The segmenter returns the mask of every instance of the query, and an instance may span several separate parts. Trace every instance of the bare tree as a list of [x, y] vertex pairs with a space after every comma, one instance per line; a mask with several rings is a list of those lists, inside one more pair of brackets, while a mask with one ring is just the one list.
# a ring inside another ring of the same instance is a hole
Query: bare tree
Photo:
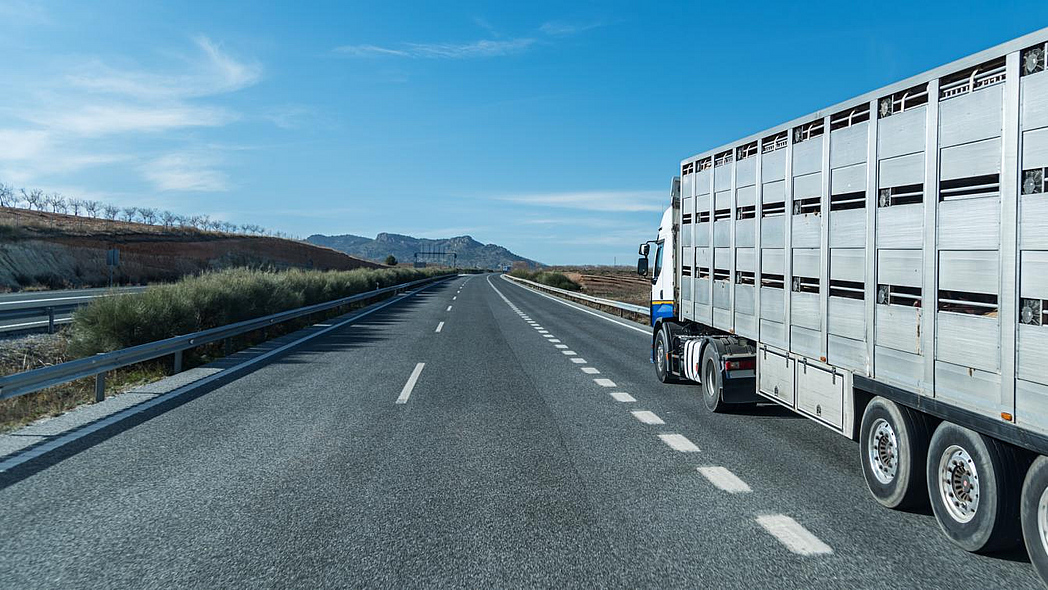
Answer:
[[139, 209], [135, 207], [126, 207], [121, 210], [125, 221], [131, 223], [139, 212]]
[[36, 209], [41, 211], [47, 206], [44, 200], [45, 196], [42, 190], [38, 189], [33, 189], [27, 192], [25, 188], [20, 191], [30, 210]]
[[85, 211], [89, 217], [96, 217], [100, 210], [102, 205], [99, 201], [91, 200], [85, 200], [83, 204]]
[[236, 234], [238, 230], [238, 225], [234, 223], [228, 222], [224, 222], [223, 227], [226, 232], [232, 234]]
[[46, 204], [50, 206], [52, 212], [55, 213], [64, 212], [66, 209], [66, 200], [58, 193], [53, 193], [46, 197]]
[[152, 225], [156, 223], [157, 217], [157, 210], [154, 208], [139, 208], [138, 211], [139, 215], [143, 222], [147, 224]]
[[159, 214], [160, 219], [164, 227], [169, 227], [173, 226], [178, 218], [178, 216], [170, 211], [165, 210]]
[[17, 202], [13, 188], [11, 186], [4, 183], [0, 183], [0, 207], [15, 207]]
[[84, 209], [85, 201], [82, 199], [76, 198], [72, 198], [68, 200], [68, 205], [74, 216], [79, 216], [81, 211]]
[[120, 208], [114, 205], [110, 204], [104, 204], [103, 209], [105, 218], [109, 220], [116, 220], [120, 212]]

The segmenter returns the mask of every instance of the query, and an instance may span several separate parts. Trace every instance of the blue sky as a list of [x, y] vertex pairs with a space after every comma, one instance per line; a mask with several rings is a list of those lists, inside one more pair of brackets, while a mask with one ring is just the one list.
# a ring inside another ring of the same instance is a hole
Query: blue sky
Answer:
[[610, 3], [350, 2], [270, 3], [35, 2], [0, 0], [0, 182], [126, 205], [151, 206], [273, 228], [296, 235], [348, 233], [370, 236], [385, 231], [433, 238], [467, 234], [550, 264], [633, 262], [637, 243], [653, 236], [670, 182], [682, 158], [1048, 25], [1048, 2], [875, 4], [835, 3]]

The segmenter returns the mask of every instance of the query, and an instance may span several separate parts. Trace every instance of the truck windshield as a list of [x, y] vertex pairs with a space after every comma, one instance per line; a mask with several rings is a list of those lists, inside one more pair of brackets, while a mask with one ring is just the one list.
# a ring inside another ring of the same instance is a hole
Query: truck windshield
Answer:
[[657, 242], [657, 248], [655, 258], [654, 267], [653, 280], [657, 279], [661, 273], [662, 261], [663, 246], [663, 242]]

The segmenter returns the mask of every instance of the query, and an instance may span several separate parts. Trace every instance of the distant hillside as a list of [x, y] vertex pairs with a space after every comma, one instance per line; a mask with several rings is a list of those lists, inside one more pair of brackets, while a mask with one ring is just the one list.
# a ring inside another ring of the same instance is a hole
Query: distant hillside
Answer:
[[187, 228], [166, 227], [139, 223], [105, 220], [9, 208], [0, 208], [0, 290], [44, 287], [51, 288], [104, 286], [108, 283], [109, 270], [106, 264], [106, 252], [111, 247], [120, 251], [120, 264], [113, 276], [116, 284], [138, 284], [169, 281], [208, 270], [243, 266], [280, 269], [307, 268], [342, 270], [381, 266], [334, 250], [303, 242], [273, 237], [238, 235]]
[[541, 263], [521, 257], [501, 246], [494, 244], [482, 244], [468, 235], [445, 239], [425, 239], [390, 233], [380, 233], [373, 239], [351, 235], [328, 236], [319, 234], [308, 237], [308, 242], [341, 251], [350, 255], [375, 261], [382, 261], [391, 253], [399, 262], [413, 263], [415, 252], [440, 250], [457, 255], [456, 262], [460, 267], [494, 268], [520, 262], [533, 266], [542, 266]]

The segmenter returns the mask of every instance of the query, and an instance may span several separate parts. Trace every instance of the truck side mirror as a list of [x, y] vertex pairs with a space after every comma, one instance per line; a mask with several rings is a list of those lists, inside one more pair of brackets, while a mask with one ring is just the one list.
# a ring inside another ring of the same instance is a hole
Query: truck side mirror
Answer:
[[646, 256], [643, 256], [638, 259], [637, 268], [637, 273], [638, 275], [646, 277], [648, 270], [648, 260]]
[[649, 253], [650, 244], [646, 242], [647, 243], [640, 244], [638, 252], [641, 257], [647, 257]]

